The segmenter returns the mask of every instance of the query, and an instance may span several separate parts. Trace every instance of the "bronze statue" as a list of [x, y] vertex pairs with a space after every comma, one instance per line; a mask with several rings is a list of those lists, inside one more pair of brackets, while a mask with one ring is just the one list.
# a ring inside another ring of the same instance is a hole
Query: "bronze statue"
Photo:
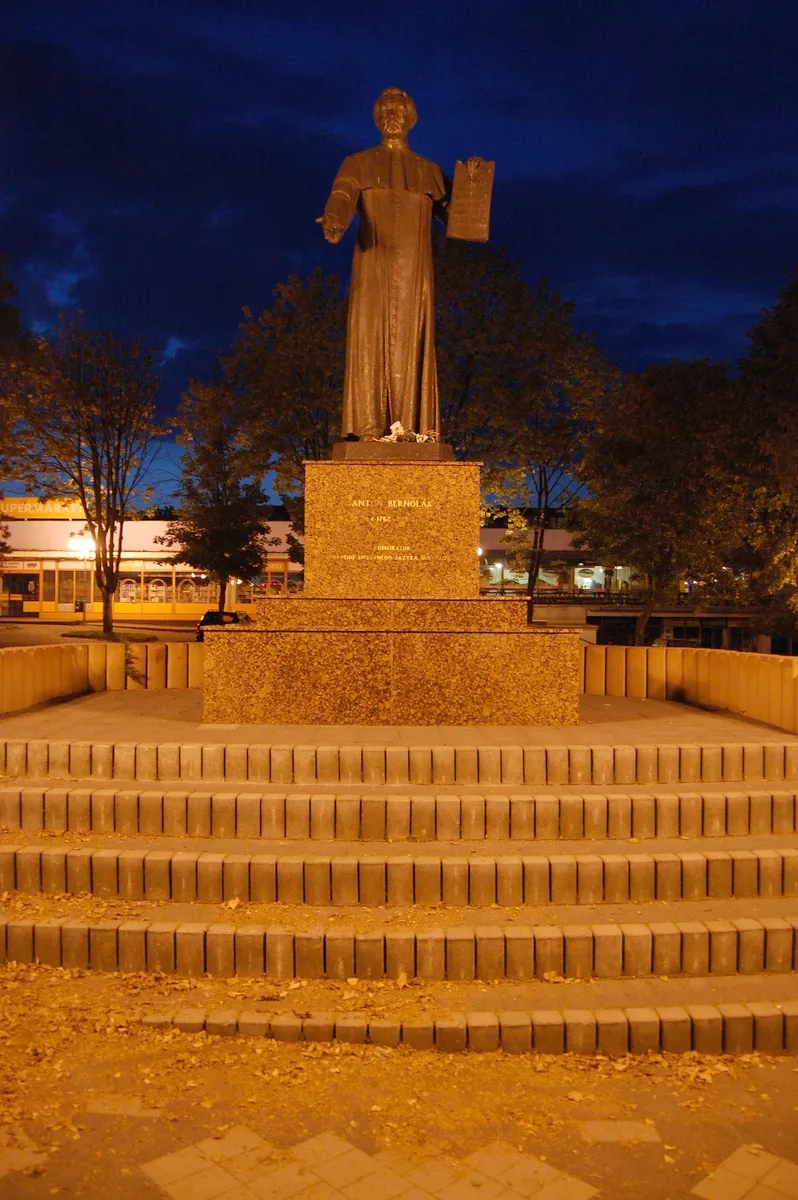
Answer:
[[410, 150], [406, 136], [418, 119], [412, 98], [398, 88], [388, 88], [377, 99], [372, 113], [383, 138], [380, 145], [347, 157], [338, 172], [320, 222], [327, 242], [339, 242], [357, 210], [359, 217], [358, 240], [354, 251], [349, 301], [342, 437], [379, 438], [398, 420], [406, 431], [439, 436], [439, 408], [434, 339], [434, 299], [430, 226], [433, 214], [446, 222], [451, 187], [437, 165]]

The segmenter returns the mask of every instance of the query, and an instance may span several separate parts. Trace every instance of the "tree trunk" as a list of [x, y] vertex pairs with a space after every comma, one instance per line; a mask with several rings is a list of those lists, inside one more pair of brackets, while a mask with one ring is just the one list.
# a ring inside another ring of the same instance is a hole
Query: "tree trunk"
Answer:
[[103, 630], [104, 634], [113, 634], [113, 603], [114, 591], [108, 591], [104, 586], [101, 590], [102, 594], [102, 612]]
[[102, 596], [103, 628], [104, 634], [113, 634], [113, 603], [119, 579], [118, 574], [111, 563], [103, 562], [98, 553], [95, 563], [95, 583]]
[[635, 645], [639, 646], [645, 644], [645, 635], [648, 622], [656, 605], [656, 597], [652, 591], [649, 598], [644, 605], [636, 620], [635, 637]]
[[528, 568], [527, 601], [527, 623], [532, 624], [534, 617], [534, 593], [543, 556], [545, 533], [547, 525], [547, 514], [544, 509], [538, 516], [532, 530], [532, 545], [530, 553]]
[[219, 578], [219, 594], [218, 611], [223, 612], [225, 607], [226, 593], [229, 576], [226, 575]]

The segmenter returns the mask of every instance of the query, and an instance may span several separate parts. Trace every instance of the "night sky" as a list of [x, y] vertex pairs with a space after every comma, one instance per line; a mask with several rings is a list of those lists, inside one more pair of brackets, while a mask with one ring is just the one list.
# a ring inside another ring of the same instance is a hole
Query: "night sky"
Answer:
[[36, 330], [51, 326], [60, 310], [81, 309], [86, 324], [141, 337], [165, 348], [167, 402], [231, 343], [244, 304], [260, 311], [278, 280], [316, 264], [347, 277], [353, 236], [330, 248], [315, 225], [341, 158], [378, 140], [370, 109], [383, 86], [398, 85], [413, 95], [420, 116], [410, 144], [451, 173], [455, 159], [478, 154], [498, 162], [492, 233], [533, 281], [542, 274], [577, 305], [578, 321], [617, 362], [634, 369], [673, 355], [737, 358], [744, 351], [746, 330], [763, 306], [772, 304], [798, 259], [798, 3], [794, 0], [490, 0], [471, 2], [264, 0], [19, 0], [0, 15], [0, 252], [18, 289], [23, 319]]

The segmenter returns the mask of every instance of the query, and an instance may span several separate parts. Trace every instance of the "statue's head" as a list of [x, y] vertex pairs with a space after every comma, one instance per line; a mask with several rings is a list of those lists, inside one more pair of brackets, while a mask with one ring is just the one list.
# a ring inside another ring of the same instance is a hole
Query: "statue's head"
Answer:
[[376, 126], [384, 136], [391, 137], [403, 136], [416, 124], [417, 118], [416, 108], [411, 98], [403, 90], [396, 88], [386, 88], [374, 104], [373, 115]]

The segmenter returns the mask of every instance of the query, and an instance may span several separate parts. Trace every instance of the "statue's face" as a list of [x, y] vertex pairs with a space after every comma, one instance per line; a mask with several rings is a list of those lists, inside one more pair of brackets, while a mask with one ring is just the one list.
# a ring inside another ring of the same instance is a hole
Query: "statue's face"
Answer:
[[387, 93], [380, 98], [375, 115], [375, 122], [382, 135], [390, 137], [404, 136], [413, 125], [409, 104], [402, 93]]

